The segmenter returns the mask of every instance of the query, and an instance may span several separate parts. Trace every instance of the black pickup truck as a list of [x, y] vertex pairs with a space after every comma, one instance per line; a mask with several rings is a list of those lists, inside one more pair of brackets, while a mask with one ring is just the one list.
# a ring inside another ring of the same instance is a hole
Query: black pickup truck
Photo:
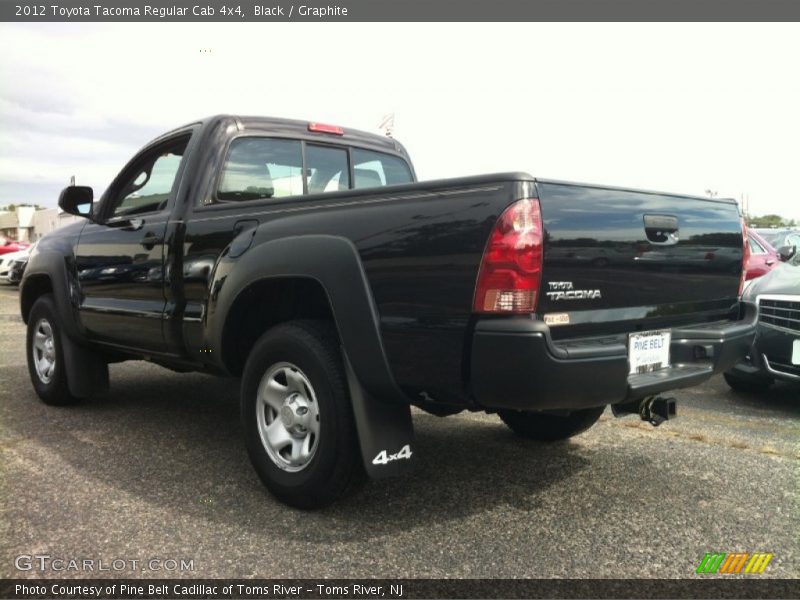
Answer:
[[283, 502], [307, 508], [329, 504], [363, 472], [375, 477], [398, 473], [413, 457], [411, 404], [441, 417], [465, 410], [495, 412], [517, 434], [539, 440], [561, 440], [589, 428], [609, 404], [616, 414], [634, 413], [655, 424], [674, 415], [674, 401], [658, 395], [666, 390], [694, 385], [734, 365], [750, 348], [755, 330], [755, 306], [739, 301], [744, 253], [742, 220], [733, 201], [542, 180], [517, 172], [418, 183], [405, 149], [393, 139], [328, 125], [268, 118], [217, 116], [165, 133], [135, 155], [96, 203], [91, 188], [71, 185], [60, 194], [61, 209], [87, 218], [44, 237], [31, 257], [21, 285], [21, 314], [28, 327], [27, 356], [32, 384], [47, 404], [68, 404], [108, 388], [108, 363], [141, 358], [178, 371], [198, 371], [241, 378], [241, 413], [249, 455], [264, 484]]

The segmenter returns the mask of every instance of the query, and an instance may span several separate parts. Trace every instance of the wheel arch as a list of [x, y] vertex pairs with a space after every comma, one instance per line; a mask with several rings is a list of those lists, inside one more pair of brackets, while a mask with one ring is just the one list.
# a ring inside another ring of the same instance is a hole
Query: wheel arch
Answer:
[[53, 292], [53, 287], [50, 275], [45, 273], [39, 273], [26, 278], [20, 290], [20, 309], [23, 322], [27, 324], [31, 309], [38, 298], [45, 294]]
[[38, 251], [31, 257], [20, 285], [20, 310], [23, 321], [27, 323], [31, 308], [37, 299], [43, 294], [52, 293], [62, 328], [73, 341], [80, 342], [85, 341], [73, 301], [73, 291], [77, 287], [70, 284], [70, 271], [67, 264], [68, 260], [64, 255], [53, 251]]
[[[208, 339], [212, 348], [223, 356], [235, 348], [241, 338], [236, 335], [249, 323], [244, 308], [258, 307], [262, 292], [285, 291], [287, 282], [312, 295], [309, 306], [319, 314], [328, 311], [339, 338], [364, 466], [371, 477], [384, 477], [398, 474], [409, 466], [409, 459], [377, 464], [374, 459], [381, 452], [395, 454], [412, 443], [413, 431], [409, 401], [395, 382], [382, 344], [379, 317], [361, 261], [355, 246], [345, 238], [321, 235], [307, 235], [268, 241], [253, 248], [237, 259], [223, 258], [215, 271], [208, 311]], [[234, 365], [243, 359], [238, 348], [234, 355]], [[251, 333], [245, 343], [253, 343], [257, 337]], [[299, 297], [293, 293], [289, 302]], [[293, 309], [282, 314], [296, 314]]]
[[[302, 235], [266, 241], [253, 247], [238, 258], [223, 257], [216, 269], [211, 286], [206, 334], [209, 347], [219, 354], [221, 364], [235, 374], [241, 361], [238, 351], [230, 358], [224, 357], [236, 344], [237, 321], [244, 318], [235, 312], [264, 300], [258, 293], [286, 290], [286, 284], [312, 295], [304, 298], [306, 312], [286, 310], [279, 314], [298, 314], [303, 318], [325, 315], [333, 321], [345, 354], [361, 384], [373, 395], [382, 399], [407, 402], [395, 381], [382, 343], [378, 312], [357, 250], [350, 240], [341, 237], [326, 235]], [[290, 298], [301, 298], [296, 292]]]
[[[269, 329], [281, 323], [298, 319], [317, 319], [331, 321], [335, 328], [335, 321], [328, 295], [320, 282], [312, 277], [302, 276], [277, 276], [258, 279], [250, 283], [239, 292], [226, 314], [220, 342], [222, 360], [227, 371], [235, 375], [241, 375], [248, 356], [259, 337]], [[261, 310], [265, 305], [269, 306], [269, 310]]]

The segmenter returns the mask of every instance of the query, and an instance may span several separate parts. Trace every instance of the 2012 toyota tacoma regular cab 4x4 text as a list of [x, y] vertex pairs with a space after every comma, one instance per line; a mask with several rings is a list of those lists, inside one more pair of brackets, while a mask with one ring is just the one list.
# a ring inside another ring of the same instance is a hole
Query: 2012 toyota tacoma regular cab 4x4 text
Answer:
[[517, 434], [539, 440], [561, 440], [591, 427], [608, 404], [618, 413], [635, 413], [656, 424], [674, 414], [674, 401], [657, 396], [663, 391], [693, 385], [735, 365], [754, 341], [755, 308], [739, 301], [745, 245], [737, 205], [731, 201], [541, 180], [520, 172], [417, 183], [406, 151], [393, 139], [327, 125], [267, 118], [218, 116], [174, 130], [151, 142], [129, 162], [96, 203], [90, 187], [70, 186], [61, 193], [59, 206], [87, 218], [43, 237], [31, 257], [21, 287], [21, 311], [28, 328], [27, 357], [34, 389], [47, 404], [66, 404], [108, 388], [108, 362], [142, 358], [176, 370], [200, 371], [241, 378], [241, 412], [249, 455], [260, 478], [279, 499], [296, 506], [315, 507], [330, 503], [364, 470], [374, 478], [399, 472], [413, 457], [411, 404], [440, 416], [467, 409], [494, 412]]

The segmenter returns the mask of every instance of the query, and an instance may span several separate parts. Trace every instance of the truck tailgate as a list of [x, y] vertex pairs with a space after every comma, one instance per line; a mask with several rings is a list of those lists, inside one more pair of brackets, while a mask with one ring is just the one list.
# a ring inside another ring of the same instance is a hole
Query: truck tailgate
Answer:
[[720, 200], [547, 181], [537, 181], [544, 229], [544, 255], [538, 312], [552, 323], [598, 325], [612, 321], [643, 320], [669, 316], [675, 323], [690, 320], [691, 316], [728, 310], [737, 298], [742, 266], [743, 242], [739, 211], [734, 200]]

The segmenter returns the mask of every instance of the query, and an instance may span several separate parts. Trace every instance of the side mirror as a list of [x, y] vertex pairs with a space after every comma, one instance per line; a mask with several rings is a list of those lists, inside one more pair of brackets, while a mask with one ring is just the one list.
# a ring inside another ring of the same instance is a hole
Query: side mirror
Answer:
[[796, 246], [783, 246], [777, 249], [778, 254], [781, 261], [786, 262], [793, 258], [796, 253]]
[[91, 214], [93, 198], [93, 191], [91, 187], [85, 186], [69, 186], [63, 189], [59, 197], [58, 206], [67, 213], [88, 218], [91, 218]]

